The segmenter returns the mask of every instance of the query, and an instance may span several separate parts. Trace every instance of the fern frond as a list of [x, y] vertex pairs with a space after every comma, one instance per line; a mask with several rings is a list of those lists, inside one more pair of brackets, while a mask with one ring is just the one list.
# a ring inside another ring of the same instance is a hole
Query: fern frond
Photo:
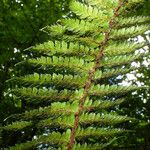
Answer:
[[[75, 18], [67, 16], [59, 21], [55, 25], [45, 27], [42, 30], [48, 33], [53, 41], [49, 41], [32, 47], [27, 50], [33, 57], [17, 64], [18, 67], [23, 66], [30, 68], [28, 72], [21, 75], [22, 72], [18, 71], [19, 77], [15, 77], [9, 80], [14, 85], [12, 89], [7, 92], [12, 94], [12, 98], [19, 101], [24, 108], [20, 114], [15, 114], [5, 119], [5, 126], [0, 128], [2, 135], [6, 132], [6, 134], [15, 132], [30, 131], [29, 129], [35, 129], [35, 135], [37, 139], [32, 138], [32, 140], [27, 142], [24, 138], [25, 143], [21, 143], [9, 148], [14, 150], [35, 149], [39, 146], [48, 145], [49, 149], [68, 150], [74, 149], [74, 150], [102, 149], [114, 141], [114, 137], [129, 131], [126, 129], [119, 129], [115, 128], [117, 124], [129, 121], [134, 119], [127, 116], [122, 116], [115, 113], [110, 113], [113, 108], [114, 112], [125, 100], [121, 97], [126, 93], [146, 87], [110, 85], [110, 79], [122, 74], [126, 74], [134, 69], [129, 67], [132, 62], [150, 54], [148, 53], [137, 54], [134, 52], [148, 44], [144, 43], [137, 44], [127, 40], [143, 33], [150, 28], [148, 27], [149, 17], [134, 16], [124, 18], [123, 10], [128, 9], [143, 0], [128, 0], [128, 2], [120, 0], [84, 0], [80, 2], [75, 0], [71, 0], [70, 5], [71, 12]], [[48, 135], [44, 136], [42, 131], [48, 129]], [[36, 132], [38, 128], [40, 132]], [[20, 143], [19, 139], [16, 143]], [[121, 17], [118, 17], [121, 12]]]

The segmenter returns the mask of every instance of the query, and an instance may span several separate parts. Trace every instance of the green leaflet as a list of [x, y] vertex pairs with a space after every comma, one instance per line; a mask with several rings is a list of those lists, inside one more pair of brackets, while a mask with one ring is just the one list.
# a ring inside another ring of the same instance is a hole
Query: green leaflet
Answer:
[[129, 54], [133, 52], [135, 52], [136, 49], [139, 49], [145, 46], [145, 43], [139, 43], [127, 42], [124, 42], [120, 43], [112, 43], [106, 47], [104, 54], [106, 56], [111, 56], [120, 55]]
[[84, 35], [84, 36], [88, 35], [86, 36], [91, 36], [89, 35], [93, 36], [97, 33], [103, 32], [104, 30], [108, 28], [109, 24], [108, 26], [108, 23], [102, 23], [100, 24], [92, 21], [88, 21], [75, 19], [64, 19], [60, 22], [64, 27], [65, 29], [66, 27], [66, 31], [70, 31], [74, 33], [75, 34], [82, 36]]
[[133, 26], [128, 28], [124, 28], [117, 30], [117, 29], [112, 31], [110, 38], [114, 40], [128, 39], [129, 38], [135, 37], [143, 33], [148, 30], [149, 30], [149, 26], [144, 24], [145, 25], [137, 26]]
[[1, 130], [10, 130], [17, 131], [25, 128], [32, 125], [32, 123], [31, 122], [23, 121], [18, 121], [20, 122], [15, 122], [11, 124], [7, 125], [9, 126], [0, 127]]
[[90, 94], [96, 96], [100, 96], [112, 94], [123, 94], [130, 91], [139, 89], [143, 88], [147, 88], [145, 87], [130, 86], [123, 86], [111, 85], [113, 86], [107, 85], [94, 85], [91, 87]]
[[97, 139], [101, 137], [110, 137], [115, 135], [116, 134], [120, 134], [128, 131], [121, 129], [115, 129], [99, 128], [89, 127], [85, 129], [79, 128], [78, 129], [76, 133], [76, 137], [78, 140], [82, 140], [82, 138], [86, 138], [84, 139], [91, 137], [95, 139]]
[[142, 54], [137, 54], [123, 55], [111, 57], [105, 57], [101, 62], [101, 63], [100, 67], [105, 66], [109, 67], [118, 66], [131, 63], [132, 62], [135, 60], [139, 59], [140, 58], [149, 54], [150, 53], [146, 53]]
[[64, 103], [59, 102], [55, 102], [51, 104], [51, 106], [44, 107], [40, 107], [37, 109], [33, 109], [29, 111], [25, 111], [25, 112], [21, 114], [17, 114], [13, 116], [10, 117], [17, 120], [18, 120], [22, 119], [20, 120], [28, 121], [34, 119], [41, 119], [51, 117], [53, 116], [68, 115], [76, 112], [78, 108], [78, 103], [79, 102], [75, 101], [71, 103], [67, 102], [62, 102]]
[[125, 122], [131, 119], [131, 118], [124, 116], [115, 115], [107, 114], [102, 115], [98, 113], [99, 114], [93, 113], [84, 113], [86, 114], [82, 114], [80, 118], [81, 118], [80, 121], [81, 126], [82, 124], [85, 125], [97, 124], [99, 125], [104, 124], [102, 125], [106, 124], [110, 125], [119, 123], [124, 122]]
[[124, 102], [124, 99], [110, 100], [91, 100], [87, 99], [84, 104], [84, 112], [89, 111], [103, 109], [101, 110], [111, 108], [115, 106], [119, 105]]
[[53, 88], [48, 89], [44, 87], [45, 88], [37, 88], [33, 87], [35, 88], [17, 88], [12, 90], [13, 96], [19, 99], [23, 99], [26, 104], [30, 106], [32, 103], [32, 107], [37, 107], [37, 106], [45, 104], [46, 106], [54, 102], [65, 102], [69, 101], [72, 102], [76, 101], [81, 97], [83, 93], [83, 89], [72, 91], [67, 89], [61, 90], [51, 89]]
[[75, 76], [69, 75], [65, 75], [65, 76], [61, 74], [51, 74], [53, 75], [47, 74], [38, 74], [36, 73], [22, 77], [20, 77], [12, 79], [13, 82], [13, 80], [19, 83], [20, 81], [22, 85], [26, 86], [35, 87], [33, 86], [38, 87], [44, 86], [42, 87], [49, 87], [56, 86], [57, 88], [62, 87], [62, 88], [75, 89], [79, 87], [83, 87], [86, 79], [86, 77]]
[[99, 25], [100, 27], [100, 25], [93, 22], [94, 23], [90, 22], [89, 22], [82, 20], [81, 21], [77, 19], [63, 19], [62, 21], [61, 19], [61, 24], [63, 24], [67, 30], [77, 34], [80, 35], [88, 34], [88, 35], [92, 34], [92, 33], [97, 31], [98, 33], [98, 31], [100, 32], [102, 31], [102, 27], [103, 27], [101, 24], [101, 31], [100, 29]]
[[125, 18], [122, 17], [118, 18], [116, 27], [119, 28], [133, 26], [140, 24], [143, 24], [150, 21], [149, 17], [145, 16], [134, 16]]
[[[110, 12], [103, 11], [96, 8], [93, 8], [93, 7], [82, 4], [76, 1], [72, 1], [70, 5], [70, 9], [77, 15], [81, 18], [79, 19], [85, 19], [90, 21], [93, 20], [97, 22], [100, 21], [100, 23], [104, 23], [105, 21], [110, 19], [110, 16], [111, 18], [113, 14], [110, 10]], [[107, 16], [106, 14], [107, 12]]]
[[66, 28], [60, 25], [55, 25], [51, 26], [50, 27], [48, 26], [46, 27], [46, 31], [48, 31], [48, 32], [52, 37], [59, 36], [63, 36], [63, 34], [64, 34], [66, 29], [64, 29]]
[[38, 89], [34, 87], [35, 88], [18, 88], [13, 90], [12, 93], [13, 93], [20, 99], [24, 98], [24, 102], [25, 100], [27, 104], [32, 104], [32, 106], [38, 106], [40, 104], [49, 104], [53, 102], [61, 101], [63, 101], [61, 102], [66, 101], [70, 99], [74, 99], [76, 95], [75, 92], [65, 89], [60, 91], [52, 89], [46, 89], [48, 88], [41, 89], [43, 88]]
[[46, 54], [50, 56], [52, 55], [56, 56], [54, 55], [63, 56], [75, 56], [82, 57], [86, 55], [91, 56], [95, 56], [95, 54], [97, 51], [93, 49], [90, 49], [89, 47], [82, 45], [77, 42], [78, 43], [69, 43], [62, 41], [58, 41], [52, 42], [54, 41], [49, 41], [42, 44], [38, 45], [36, 45], [36, 46], [26, 50], [34, 52], [42, 53]]
[[74, 116], [72, 115], [70, 116], [64, 116], [56, 117], [56, 119], [52, 117], [53, 118], [44, 119], [39, 121], [35, 123], [35, 122], [28, 121], [27, 123], [27, 121], [23, 121], [13, 122], [12, 124], [4, 126], [5, 127], [0, 128], [1, 130], [10, 131], [8, 130], [13, 131], [18, 131], [23, 130], [28, 127], [32, 126], [32, 127], [34, 126], [38, 128], [39, 129], [45, 127], [53, 128], [56, 127], [54, 128], [58, 127], [62, 129], [67, 129], [72, 127], [74, 122]]
[[101, 79], [110, 77], [120, 75], [125, 74], [135, 69], [133, 68], [125, 69], [127, 68], [123, 69], [125, 68], [117, 68], [115, 69], [105, 69], [107, 70], [103, 72], [100, 70], [96, 71], [94, 79], [97, 81], [101, 80]]
[[52, 57], [43, 57], [35, 59], [30, 59], [26, 62], [30, 65], [32, 65], [36, 67], [37, 68], [44, 70], [48, 70], [48, 71], [52, 70], [54, 72], [60, 73], [64, 71], [69, 72], [67, 73], [71, 73], [78, 74], [87, 73], [89, 69], [93, 66], [94, 63], [92, 62], [88, 63], [90, 62], [85, 62], [84, 59], [72, 57], [58, 57], [54, 56]]

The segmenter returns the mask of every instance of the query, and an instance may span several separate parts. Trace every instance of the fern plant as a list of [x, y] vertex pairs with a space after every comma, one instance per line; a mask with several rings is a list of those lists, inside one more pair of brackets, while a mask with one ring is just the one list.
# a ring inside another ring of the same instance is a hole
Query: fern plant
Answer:
[[[45, 27], [42, 30], [48, 33], [53, 40], [32, 47], [26, 50], [29, 54], [35, 56], [17, 64], [17, 66], [24, 66], [28, 69], [27, 74], [13, 78], [9, 81], [17, 84], [11, 91], [14, 99], [21, 102], [24, 107], [25, 111], [11, 116], [5, 120], [6, 125], [1, 128], [2, 140], [5, 133], [11, 135], [17, 132], [24, 139], [16, 141], [16, 145], [8, 145], [11, 150], [25, 150], [37, 148], [46, 145], [51, 149], [83, 150], [98, 149], [102, 149], [110, 144], [121, 134], [128, 131], [119, 125], [124, 122], [131, 121], [132, 118], [125, 116], [117, 115], [114, 111], [124, 100], [125, 93], [134, 90], [142, 88], [134, 86], [120, 86], [112, 84], [103, 84], [103, 81], [119, 75], [128, 73], [135, 68], [130, 68], [130, 63], [148, 54], [136, 54], [135, 50], [140, 48], [146, 45], [146, 43], [137, 44], [128, 40], [146, 31], [150, 27], [146, 24], [149, 20], [148, 17], [137, 16], [129, 17], [124, 17], [124, 12], [134, 5], [143, 1], [140, 0], [130, 0], [126, 1], [122, 0], [85, 0], [81, 2], [71, 0], [70, 5], [71, 15], [66, 16], [54, 25]], [[48, 130], [47, 134], [42, 133]]]

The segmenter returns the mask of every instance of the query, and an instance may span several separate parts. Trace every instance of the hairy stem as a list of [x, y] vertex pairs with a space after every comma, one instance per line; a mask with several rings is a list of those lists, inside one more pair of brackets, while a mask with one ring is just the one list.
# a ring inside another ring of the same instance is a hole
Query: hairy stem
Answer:
[[71, 150], [72, 148], [73, 143], [74, 145], [75, 137], [76, 129], [77, 129], [79, 125], [80, 115], [81, 114], [83, 110], [83, 106], [85, 101], [87, 98], [89, 94], [89, 91], [91, 87], [93, 82], [93, 78], [96, 71], [100, 65], [100, 61], [103, 57], [103, 53], [106, 46], [109, 40], [110, 35], [111, 31], [113, 28], [115, 24], [115, 20], [117, 16], [118, 18], [120, 8], [122, 7], [124, 3], [123, 4], [122, 0], [119, 0], [119, 4], [117, 8], [114, 11], [114, 15], [110, 21], [109, 24], [109, 28], [107, 32], [105, 32], [105, 36], [104, 41], [100, 43], [99, 48], [99, 52], [97, 56], [96, 57], [95, 64], [91, 69], [88, 74], [88, 79], [84, 87], [84, 90], [83, 95], [80, 100], [79, 103], [79, 108], [77, 112], [75, 114], [75, 120], [74, 125], [72, 129], [70, 138], [67, 148], [67, 150]]

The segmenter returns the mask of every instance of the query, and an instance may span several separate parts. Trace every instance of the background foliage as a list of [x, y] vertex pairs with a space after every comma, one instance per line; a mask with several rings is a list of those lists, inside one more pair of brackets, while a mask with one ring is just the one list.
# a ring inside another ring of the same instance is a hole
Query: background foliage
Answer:
[[68, 0], [40, 0], [1, 0], [0, 3], [0, 122], [2, 122], [4, 118], [10, 114], [15, 112], [21, 108], [16, 107], [16, 103], [12, 100], [10, 96], [4, 96], [10, 85], [5, 82], [15, 74], [14, 69], [14, 65], [24, 59], [25, 56], [22, 55], [22, 51], [27, 48], [36, 44], [48, 40], [48, 35], [39, 30], [47, 25], [50, 25], [54, 23], [65, 14], [68, 10]]
[[[120, 113], [123, 114], [128, 114], [128, 115], [139, 119], [139, 122], [135, 122], [137, 123], [131, 125], [130, 128], [135, 130], [135, 133], [131, 133], [124, 137], [123, 143], [122, 147], [124, 147], [124, 149], [130, 149], [149, 150], [150, 148], [150, 133], [149, 135], [150, 129], [150, 93], [150, 89], [146, 89], [148, 90], [140, 90], [133, 93], [128, 94], [127, 97], [127, 102], [122, 106], [127, 108]], [[141, 59], [137, 62], [136, 67], [137, 65], [137, 70], [133, 73], [131, 74], [136, 78], [132, 79], [130, 78], [132, 77], [125, 77], [127, 82], [130, 83], [134, 84], [138, 86], [140, 82], [141, 84], [150, 87], [150, 55], [146, 57]], [[150, 4], [150, 0], [145, 0], [143, 4], [140, 6], [136, 7], [136, 8], [132, 13], [136, 15], [141, 15], [150, 16], [150, 10], [149, 12]], [[141, 37], [136, 39], [136, 40], [140, 40], [145, 41], [150, 44], [150, 32], [146, 32], [148, 33], [146, 34], [141, 35]], [[146, 49], [146, 50], [150, 51], [150, 47], [149, 45]], [[141, 50], [145, 51], [145, 49]]]
[[[148, 89], [146, 90], [142, 90], [136, 91], [132, 93], [129, 93], [126, 98], [126, 103], [123, 104], [120, 108], [119, 113], [123, 115], [124, 114], [134, 117], [139, 119], [136, 123], [128, 125], [130, 129], [134, 129], [135, 132], [134, 133], [130, 133], [123, 138], [123, 144], [120, 140], [120, 143], [122, 143], [122, 147], [125, 148], [129, 148], [134, 150], [136, 148], [142, 150], [148, 150], [150, 147], [150, 134], [149, 136], [150, 126], [149, 122], [150, 116], [150, 94], [149, 96], [150, 90]], [[135, 63], [135, 65], [137, 68], [135, 71], [130, 74], [129, 74], [123, 78], [123, 83], [128, 84], [133, 84], [137, 86], [142, 85], [144, 85], [150, 87], [150, 62], [150, 58], [149, 56], [142, 59], [141, 59]], [[146, 37], [146, 35], [141, 35], [141, 38], [148, 37], [144, 39], [148, 41], [146, 42], [149, 42], [149, 33]], [[150, 50], [148, 46], [146, 50], [146, 52], [148, 50], [149, 51]], [[143, 49], [144, 50], [145, 52], [145, 49]], [[139, 68], [140, 66], [140, 70]], [[125, 83], [124, 81], [125, 79]]]

